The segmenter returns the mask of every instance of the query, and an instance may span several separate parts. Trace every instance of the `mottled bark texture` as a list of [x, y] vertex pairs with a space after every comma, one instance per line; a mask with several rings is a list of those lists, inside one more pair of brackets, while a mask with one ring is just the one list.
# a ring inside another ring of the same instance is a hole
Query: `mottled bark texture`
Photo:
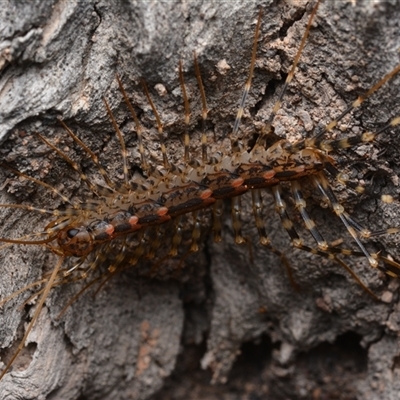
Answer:
[[[224, 228], [224, 242], [218, 245], [205, 238], [201, 252], [186, 261], [186, 269], [172, 279], [159, 280], [122, 274], [110, 280], [94, 298], [90, 291], [75, 301], [59, 321], [56, 315], [83, 285], [71, 285], [54, 290], [12, 371], [0, 383], [1, 399], [152, 399], [268, 398], [273, 399], [397, 399], [400, 392], [398, 282], [370, 268], [364, 259], [345, 258], [364, 283], [385, 301], [375, 301], [360, 288], [344, 269], [331, 261], [293, 249], [275, 213], [271, 197], [265, 189], [265, 220], [273, 245], [287, 255], [298, 290], [294, 290], [281, 259], [259, 245], [248, 194], [242, 197], [244, 229], [249, 246], [235, 246], [228, 214]], [[258, 6], [263, 9], [262, 28], [252, 90], [248, 99], [240, 135], [247, 140], [262, 128], [291, 65], [309, 17], [310, 5], [305, 1], [126, 1], [122, 2], [37, 0], [0, 3], [0, 111], [1, 159], [32, 176], [50, 183], [71, 197], [81, 199], [83, 184], [72, 170], [32, 134], [37, 131], [54, 141], [89, 172], [96, 170], [81, 149], [70, 140], [56, 119], [60, 115], [97, 154], [117, 181], [121, 176], [121, 155], [101, 97], [107, 97], [125, 133], [132, 166], [139, 165], [137, 137], [117, 86], [117, 72], [132, 98], [145, 129], [145, 147], [160, 160], [154, 118], [141, 88], [140, 77], [146, 79], [164, 124], [172, 162], [182, 157], [183, 103], [177, 76], [178, 61], [182, 59], [192, 106], [192, 135], [198, 144], [200, 103], [193, 65], [193, 51], [197, 53], [207, 95], [209, 139], [214, 150], [230, 144], [222, 139], [231, 129], [248, 69]], [[293, 140], [309, 135], [314, 127], [328, 122], [400, 61], [400, 7], [398, 1], [327, 1], [321, 6], [293, 81], [274, 122], [275, 134]], [[375, 198], [382, 193], [398, 194], [399, 152], [399, 128], [384, 132], [373, 145], [337, 154], [338, 167], [368, 186], [368, 194], [360, 197], [335, 184], [340, 199], [359, 221], [372, 230], [399, 225], [399, 204], [384, 205]], [[14, 246], [1, 250], [1, 298], [40, 278], [54, 267], [58, 258], [40, 246]], [[399, 76], [338, 125], [337, 136], [356, 135], [367, 129], [375, 129], [400, 112]], [[18, 308], [33, 292], [29, 291], [1, 308], [0, 339], [2, 361], [12, 356], [34, 311], [34, 301]], [[2, 169], [1, 203], [27, 203], [46, 208], [59, 207], [60, 199]], [[48, 220], [37, 213], [1, 208], [1, 237], [18, 237], [42, 230]], [[329, 210], [321, 208], [313, 187], [306, 181], [302, 184], [310, 211], [328, 240], [344, 239], [345, 246], [353, 246], [343, 226]], [[396, 235], [371, 242], [371, 251], [386, 250], [399, 259]]]

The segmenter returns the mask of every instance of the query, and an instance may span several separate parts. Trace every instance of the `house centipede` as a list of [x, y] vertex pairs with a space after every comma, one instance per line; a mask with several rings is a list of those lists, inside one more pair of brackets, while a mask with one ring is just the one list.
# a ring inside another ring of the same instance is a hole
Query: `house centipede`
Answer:
[[[342, 250], [342, 247], [330, 246], [321, 239], [317, 231], [313, 230], [314, 223], [308, 217], [306, 209], [303, 207], [304, 201], [301, 193], [301, 189], [297, 183], [302, 174], [306, 174], [302, 164], [302, 158], [310, 158], [315, 163], [311, 168], [312, 172], [319, 168], [322, 172], [321, 158], [316, 157], [314, 152], [307, 151], [307, 148], [321, 148], [321, 153], [327, 150], [344, 148], [357, 145], [360, 141], [366, 143], [376, 138], [372, 135], [364, 135], [351, 140], [345, 139], [331, 140], [319, 137], [315, 140], [312, 139], [308, 142], [302, 141], [294, 144], [286, 144], [283, 148], [277, 145], [276, 150], [272, 145], [268, 149], [282, 152], [282, 158], [273, 159], [278, 163], [272, 170], [271, 168], [265, 169], [265, 165], [260, 165], [263, 167], [261, 177], [265, 179], [267, 183], [260, 183], [260, 171], [254, 163], [245, 162], [248, 153], [242, 158], [239, 157], [243, 152], [242, 146], [244, 144], [239, 141], [231, 140], [233, 154], [237, 153], [239, 160], [239, 164], [243, 167], [239, 174], [234, 174], [234, 180], [231, 175], [227, 174], [223, 171], [219, 170], [221, 181], [218, 181], [218, 186], [213, 180], [209, 180], [201, 189], [199, 193], [196, 190], [200, 189], [194, 185], [181, 192], [176, 191], [171, 193], [179, 197], [186, 196], [190, 199], [184, 206], [184, 211], [181, 207], [182, 203], [176, 204], [172, 202], [172, 207], [166, 207], [163, 203], [164, 208], [153, 202], [145, 204], [146, 208], [156, 205], [157, 211], [146, 214], [137, 220], [136, 218], [138, 214], [130, 213], [129, 220], [131, 227], [130, 233], [144, 228], [153, 224], [163, 223], [165, 216], [169, 213], [172, 218], [177, 219], [180, 214], [186, 214], [188, 209], [196, 211], [204, 206], [208, 207], [212, 204], [208, 199], [213, 196], [219, 201], [218, 195], [222, 199], [226, 197], [232, 197], [234, 203], [233, 214], [233, 227], [235, 231], [235, 239], [238, 243], [246, 241], [241, 234], [240, 223], [238, 215], [239, 213], [239, 205], [237, 201], [238, 197], [232, 195], [241, 193], [241, 189], [244, 193], [244, 188], [249, 189], [257, 189], [257, 184], [260, 188], [273, 186], [276, 204], [282, 206], [280, 208], [284, 226], [288, 229], [289, 235], [296, 245], [306, 251], [317, 253], [322, 256], [337, 258], [336, 254], [346, 254], [347, 250]], [[296, 232], [292, 231], [290, 219], [286, 216], [286, 212], [280, 201], [280, 191], [272, 184], [277, 184], [281, 180], [286, 180], [293, 180], [292, 186], [293, 194], [297, 207], [310, 230], [317, 242], [317, 246], [313, 249], [301, 244], [298, 240]], [[342, 212], [339, 204], [330, 190], [330, 185], [323, 175], [318, 175], [315, 182], [316, 186], [320, 191], [322, 196], [327, 204], [332, 204], [336, 208], [339, 217], [350, 226], [349, 230], [357, 241], [358, 235], [354, 231], [362, 232], [365, 237], [372, 234], [364, 232], [350, 216]], [[391, 259], [379, 254], [374, 254], [363, 248], [360, 242], [361, 251], [353, 250], [353, 255], [369, 258], [369, 263], [376, 267], [376, 260], [383, 261], [384, 267], [381, 264], [381, 268], [387, 268], [387, 272], [395, 275], [398, 264]], [[260, 222], [260, 217], [258, 203], [259, 205], [259, 191], [253, 190], [256, 225], [261, 239], [265, 245], [269, 245], [269, 241]], [[98, 229], [100, 233], [99, 238], [102, 234], [105, 239], [97, 239], [101, 241], [108, 241], [114, 238], [110, 232], [110, 225], [117, 224], [113, 222], [112, 224], [108, 223], [107, 226], [99, 225], [92, 226], [91, 229]], [[151, 172], [155, 177], [158, 173], [161, 180], [166, 175], [165, 171], [171, 168], [168, 161], [168, 157], [165, 152], [163, 155], [163, 162], [164, 171], [162, 168]], [[65, 222], [65, 230], [63, 231], [66, 235], [75, 237], [79, 235], [76, 225], [72, 227], [73, 233], [70, 226]], [[86, 255], [86, 248], [84, 251], [80, 246], [79, 253], [74, 253], [75, 247], [72, 251], [69, 247], [68, 253], [63, 253], [66, 255]], [[333, 175], [338, 174], [329, 158], [323, 158], [324, 162], [329, 166]], [[205, 145], [202, 149], [203, 156], [197, 165], [207, 164], [206, 158], [207, 150]], [[299, 166], [298, 170], [294, 169], [285, 170], [287, 163], [287, 159], [291, 160], [293, 165]], [[209, 154], [215, 158], [214, 165], [221, 165], [224, 161], [222, 158], [218, 159], [219, 154]], [[195, 247], [199, 244], [196, 241], [199, 234], [193, 230], [192, 241]], [[256, 155], [262, 160], [269, 160], [270, 154], [261, 153]], [[63, 227], [64, 220], [51, 225], [49, 229]], [[395, 117], [390, 120], [388, 124], [395, 127], [400, 121]], [[90, 180], [87, 180], [89, 188], [95, 192], [99, 189], [92, 185]], [[173, 241], [176, 237], [176, 246], [179, 246], [181, 240], [178, 235], [173, 234]], [[126, 216], [123, 216], [121, 226], [118, 225], [119, 229], [123, 230], [122, 225], [126, 225]], [[61, 238], [58, 245], [64, 252], [67, 247], [64, 243], [60, 243]], [[146, 170], [145, 164], [147, 159], [142, 156], [142, 169]], [[38, 293], [45, 299], [48, 293], [42, 290]], [[219, 188], [224, 180], [229, 184], [221, 190]], [[384, 82], [378, 80], [378, 87], [372, 87], [375, 92]], [[261, 133], [259, 141], [255, 146], [260, 146], [264, 138]], [[172, 244], [171, 252], [171, 256], [178, 251]], [[118, 269], [123, 260], [116, 260], [116, 269]], [[234, 133], [233, 138], [237, 132], [238, 123], [236, 123], [233, 129]], [[85, 177], [78, 167], [78, 171], [81, 175], [81, 180], [85, 181]], [[54, 278], [58, 277], [57, 268], [53, 269]], [[151, 96], [147, 94], [147, 89], [145, 89], [145, 94], [151, 104]], [[394, 76], [398, 71], [398, 66], [391, 72]], [[121, 93], [125, 96], [123, 86], [120, 82]], [[43, 138], [47, 146], [52, 146], [50, 142]], [[137, 255], [138, 261], [140, 260], [142, 248]], [[345, 185], [344, 177], [338, 177]], [[331, 125], [325, 130], [330, 130], [335, 126]], [[386, 130], [388, 126], [383, 126], [382, 133]], [[174, 212], [167, 211], [175, 206]], [[235, 158], [225, 157], [230, 161]], [[53, 285], [48, 284], [48, 288], [51, 289]], [[106, 107], [111, 115], [107, 102]], [[253, 65], [255, 61], [255, 55], [252, 60]], [[250, 72], [248, 77], [252, 77], [252, 72]], [[248, 81], [248, 87], [250, 87], [250, 78]], [[185, 155], [190, 152], [185, 149]], [[106, 175], [103, 175], [104, 179], [107, 181]], [[127, 179], [125, 178], [125, 187], [127, 184]], [[125, 194], [123, 191], [121, 194], [122, 198]], [[395, 227], [393, 230], [387, 233], [395, 232]], [[62, 197], [63, 201], [68, 200], [64, 197]], [[272, 249], [281, 255], [278, 250]], [[161, 139], [161, 146], [163, 146], [163, 140]], [[291, 178], [289, 179], [289, 174], [293, 174]], [[71, 166], [76, 169], [71, 161]], [[215, 166], [210, 162], [209, 166]], [[82, 234], [87, 235], [86, 230]], [[90, 253], [94, 249], [90, 247]], [[117, 132], [119, 128], [115, 125]], [[194, 65], [198, 65], [195, 60]], [[181, 78], [184, 73], [180, 73]], [[62, 152], [58, 154], [62, 157]], [[18, 174], [18, 172], [14, 170], [14, 173]], [[229, 190], [234, 191], [229, 194]], [[196, 202], [191, 202], [194, 198]], [[358, 191], [363, 189], [356, 188]], [[378, 130], [376, 134], [381, 133]], [[40, 303], [37, 309], [40, 309]], [[301, 51], [298, 52], [300, 57]], [[286, 158], [285, 162], [281, 161]], [[186, 115], [190, 114], [186, 111]], [[235, 121], [239, 122], [239, 118]], [[110, 185], [114, 184], [110, 181]], [[112, 185], [109, 189], [113, 189]], [[291, 76], [290, 71], [288, 76]], [[203, 105], [203, 110], [206, 108]], [[268, 162], [263, 163], [268, 165]], [[255, 42], [257, 42], [257, 35]], [[141, 183], [145, 186], [144, 182]], [[76, 141], [79, 139], [73, 139]], [[204, 144], [204, 140], [201, 142]], [[219, 225], [222, 223], [216, 223]], [[94, 221], [99, 222], [100, 220]], [[66, 127], [68, 133], [68, 128]]]

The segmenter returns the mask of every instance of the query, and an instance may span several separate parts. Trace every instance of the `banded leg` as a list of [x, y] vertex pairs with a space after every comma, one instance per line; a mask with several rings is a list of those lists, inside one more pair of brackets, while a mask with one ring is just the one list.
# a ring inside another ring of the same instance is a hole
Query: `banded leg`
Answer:
[[363, 227], [354, 220], [349, 215], [339, 203], [328, 182], [322, 173], [315, 177], [314, 178], [314, 182], [324, 198], [328, 201], [332, 209], [341, 220], [350, 234], [357, 244], [361, 251], [362, 251], [372, 267], [378, 267], [378, 260], [368, 252], [360, 239], [361, 236], [367, 238], [384, 234], [398, 233], [399, 229], [397, 228], [391, 228], [382, 231], [372, 232]]
[[375, 132], [370, 132], [368, 131], [358, 136], [347, 137], [347, 138], [331, 140], [320, 137], [316, 137], [309, 139], [305, 139], [304, 144], [307, 147], [314, 147], [324, 151], [329, 152], [355, 147], [356, 145], [373, 142], [378, 135], [384, 131], [390, 128], [395, 126], [400, 125], [400, 117], [398, 116], [393, 118], [386, 124]]
[[40, 140], [42, 140], [48, 147], [52, 149], [72, 167], [79, 175], [81, 180], [85, 183], [95, 196], [99, 197], [98, 190], [98, 186], [92, 183], [90, 179], [87, 176], [82, 170], [76, 162], [75, 162], [62, 151], [55, 146], [39, 133], [36, 133]]
[[93, 162], [95, 164], [107, 185], [108, 185], [110, 189], [114, 191], [116, 187], [114, 182], [110, 179], [105, 169], [100, 163], [98, 158], [96, 154], [94, 154], [92, 150], [77, 136], [74, 133], [64, 122], [65, 121], [60, 120], [60, 122], [63, 127], [73, 140], [89, 155]]
[[241, 216], [241, 207], [240, 196], [236, 196], [231, 199], [232, 201], [232, 222], [233, 228], [235, 235], [235, 241], [237, 244], [241, 244], [245, 243], [245, 239], [242, 235], [241, 230], [242, 224], [240, 216]]
[[[331, 247], [326, 251], [319, 249], [312, 248], [304, 244], [294, 227], [292, 222], [290, 219], [286, 209], [286, 205], [281, 195], [281, 190], [279, 186], [274, 186], [272, 189], [275, 200], [275, 207], [285, 229], [288, 233], [291, 239], [293, 246], [301, 250], [314, 254], [319, 255], [325, 258], [335, 261], [350, 273], [351, 275], [362, 288], [374, 298], [377, 299], [376, 295], [366, 286], [364, 284], [349, 266], [338, 257], [335, 253], [330, 251]], [[360, 256], [356, 252], [350, 251], [349, 254]], [[346, 254], [343, 249], [339, 249], [341, 254]]]
[[222, 223], [223, 205], [223, 201], [218, 199], [214, 204], [213, 207], [213, 228], [214, 242], [219, 243], [222, 241]]
[[182, 95], [184, 100], [185, 116], [184, 120], [185, 124], [184, 141], [184, 162], [188, 165], [190, 157], [189, 152], [190, 139], [189, 135], [190, 113], [190, 107], [185, 84], [184, 79], [183, 73], [182, 60], [179, 60], [179, 79], [181, 87]]
[[151, 98], [150, 94], [147, 87], [146, 83], [142, 80], [142, 85], [146, 96], [151, 107], [156, 120], [160, 143], [162, 153], [164, 168], [170, 170], [171, 166], [169, 162], [166, 149], [165, 142], [163, 135], [163, 126], [161, 120], [154, 103]]
[[193, 227], [191, 241], [190, 252], [198, 252], [199, 248], [199, 241], [201, 234], [201, 220], [199, 216], [199, 211], [196, 211], [192, 213], [193, 223]]
[[200, 92], [202, 107], [202, 134], [201, 138], [202, 154], [202, 160], [203, 164], [207, 163], [208, 156], [207, 155], [207, 146], [206, 123], [208, 111], [204, 87], [202, 80], [199, 66], [196, 53], [194, 53], [194, 61], [195, 73], [199, 88]]
[[141, 158], [141, 166], [144, 171], [148, 171], [149, 170], [149, 166], [146, 159], [145, 154], [143, 143], [142, 128], [136, 113], [129, 99], [120, 79], [118, 75], [117, 74], [117, 79], [119, 87], [120, 90], [124, 98], [124, 100], [134, 120], [136, 128], [136, 133], [138, 138], [139, 146], [139, 151]]
[[178, 249], [180, 244], [182, 240], [183, 227], [182, 220], [182, 215], [180, 215], [175, 219], [174, 223], [175, 227], [175, 231], [173, 236], [172, 239], [172, 243], [171, 248], [168, 254], [169, 256], [174, 257], [178, 254]]
[[259, 189], [251, 190], [252, 196], [253, 212], [255, 219], [258, 232], [260, 240], [260, 244], [264, 246], [279, 257], [285, 266], [291, 284], [297, 291], [298, 286], [294, 279], [291, 267], [289, 261], [283, 253], [272, 246], [269, 238], [268, 238], [263, 220], [261, 191]]
[[334, 213], [339, 217], [349, 233], [355, 241], [360, 249], [364, 254], [368, 261], [372, 267], [377, 267], [377, 261], [369, 253], [361, 241], [357, 232], [349, 222], [347, 218], [347, 214], [344, 209], [342, 205], [340, 205], [330, 187], [328, 182], [324, 176], [321, 173], [315, 180], [315, 184], [320, 191], [324, 198], [328, 199]]
[[[329, 246], [318, 230], [314, 222], [309, 215], [306, 209], [306, 203], [301, 192], [300, 185], [296, 182], [291, 182], [292, 190], [295, 201], [296, 208], [299, 210], [306, 227], [310, 232], [314, 239], [317, 243], [320, 250], [326, 251], [331, 253], [347, 255], [364, 256], [364, 253], [360, 253], [352, 250], [338, 247]], [[399, 228], [391, 228], [373, 232], [362, 226], [356, 221], [346, 212], [344, 210], [343, 215], [349, 224], [359, 233], [361, 238], [370, 238], [386, 234], [390, 234], [399, 232]], [[330, 204], [330, 199], [323, 194], [324, 200], [327, 204]], [[377, 255], [371, 254], [374, 259]]]
[[103, 101], [106, 107], [107, 112], [110, 119], [112, 123], [114, 129], [117, 134], [120, 144], [123, 163], [123, 167], [124, 183], [127, 190], [131, 189], [130, 188], [129, 183], [129, 176], [127, 158], [127, 152], [125, 143], [122, 132], [121, 132], [109, 105], [105, 98], [103, 96]]
[[235, 148], [235, 140], [244, 111], [244, 108], [247, 97], [250, 90], [253, 76], [256, 58], [258, 44], [258, 40], [260, 32], [262, 12], [262, 10], [260, 9], [257, 22], [254, 38], [250, 65], [248, 77], [243, 91], [233, 128], [230, 138], [231, 142], [231, 147], [232, 151], [236, 152], [240, 151], [240, 145], [239, 148]]
[[306, 209], [306, 203], [303, 197], [300, 186], [295, 180], [291, 184], [292, 191], [295, 202], [295, 206], [298, 210], [304, 222], [306, 227], [309, 231], [316, 242], [319, 248], [323, 251], [327, 251], [329, 247], [326, 241], [322, 236], [318, 230], [315, 223], [311, 218], [308, 213]]
[[293, 63], [289, 72], [287, 76], [283, 87], [279, 95], [278, 99], [274, 105], [272, 111], [266, 124], [267, 128], [263, 133], [258, 139], [256, 145], [262, 145], [266, 135], [270, 134], [270, 128], [273, 121], [275, 117], [281, 106], [283, 98], [286, 92], [288, 87], [292, 80], [294, 76], [295, 71], [304, 48], [315, 16], [317, 12], [320, 2], [320, 0], [317, 1], [312, 11], [307, 25]]
[[252, 200], [253, 212], [260, 240], [260, 244], [266, 246], [270, 246], [270, 240], [267, 235], [264, 224], [263, 220], [262, 207], [262, 202], [261, 193], [259, 189], [255, 189], [251, 191], [252, 196]]
[[387, 82], [400, 72], [400, 63], [390, 72], [386, 75], [380, 80], [371, 88], [363, 95], [360, 96], [354, 101], [349, 105], [347, 107], [337, 118], [333, 120], [320, 130], [315, 133], [314, 139], [319, 139], [326, 134], [325, 133], [330, 131], [337, 126], [338, 122], [345, 116], [353, 110], [358, 107], [368, 98], [375, 92], [379, 89]]

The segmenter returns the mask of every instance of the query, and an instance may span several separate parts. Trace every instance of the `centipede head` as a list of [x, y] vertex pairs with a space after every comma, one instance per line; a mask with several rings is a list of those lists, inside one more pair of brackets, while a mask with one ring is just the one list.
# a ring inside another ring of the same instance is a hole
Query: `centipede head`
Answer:
[[91, 235], [86, 227], [78, 226], [68, 226], [60, 231], [57, 236], [57, 241], [59, 245], [63, 250], [64, 256], [84, 257], [91, 253], [93, 249], [93, 240]]

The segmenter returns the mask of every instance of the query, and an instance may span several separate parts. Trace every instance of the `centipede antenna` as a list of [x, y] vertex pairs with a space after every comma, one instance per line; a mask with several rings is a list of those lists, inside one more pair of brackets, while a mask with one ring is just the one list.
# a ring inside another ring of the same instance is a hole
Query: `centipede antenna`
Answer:
[[261, 145], [266, 135], [270, 132], [270, 128], [274, 118], [281, 106], [283, 98], [286, 92], [288, 87], [292, 80], [294, 76], [295, 71], [309, 35], [313, 21], [318, 9], [321, 0], [317, 0], [316, 4], [312, 10], [307, 26], [302, 38], [301, 42], [296, 54], [294, 61], [288, 74], [282, 89], [266, 124], [269, 129], [266, 129], [264, 133], [257, 139], [257, 144]]
[[119, 88], [124, 98], [124, 100], [134, 120], [136, 128], [136, 133], [138, 138], [139, 146], [139, 151], [141, 158], [142, 169], [145, 171], [149, 171], [149, 166], [146, 159], [145, 154], [144, 146], [143, 144], [142, 127], [140, 123], [136, 113], [130, 101], [121, 81], [118, 75], [119, 74], [116, 75], [119, 87]]
[[123, 163], [123, 170], [125, 187], [129, 190], [130, 189], [129, 182], [129, 176], [127, 158], [127, 152], [125, 143], [122, 132], [121, 132], [109, 105], [106, 99], [103, 96], [103, 101], [106, 107], [108, 115], [117, 134], [120, 144]]
[[10, 295], [0, 301], [0, 307], [1, 307], [8, 302], [14, 298], [34, 287], [36, 286], [40, 286], [41, 285], [47, 281], [47, 279], [42, 279], [37, 281], [36, 281], [14, 292]]
[[[23, 236], [17, 239], [19, 240], [26, 241], [27, 239], [31, 239], [35, 237], [39, 237], [41, 236], [48, 235], [48, 232], [39, 232], [35, 233]], [[0, 251], [13, 245], [15, 244], [13, 243], [6, 243], [0, 246]]]
[[238, 132], [239, 126], [242, 118], [247, 97], [250, 90], [253, 76], [256, 58], [257, 53], [258, 41], [260, 31], [262, 15], [262, 9], [260, 8], [255, 32], [254, 37], [251, 60], [250, 65], [248, 77], [245, 85], [243, 91], [238, 110], [232, 131], [230, 138], [231, 142], [231, 146], [232, 150], [236, 148], [235, 144], [236, 136]]
[[181, 87], [182, 95], [184, 100], [185, 116], [184, 120], [185, 124], [184, 141], [184, 159], [185, 163], [189, 163], [189, 159], [190, 157], [189, 152], [190, 138], [189, 134], [190, 116], [190, 106], [187, 94], [186, 87], [184, 80], [182, 61], [181, 59], [179, 62], [179, 78]]
[[2, 379], [9, 369], [22, 350], [25, 344], [27, 338], [34, 325], [39, 317], [43, 307], [44, 303], [47, 298], [60, 269], [64, 261], [64, 257], [61, 257], [58, 261], [52, 272], [51, 276], [49, 278], [36, 309], [31, 321], [26, 329], [25, 333], [16, 350], [4, 369], [3, 370], [0, 375], [0, 380]]
[[[0, 239], [0, 242], [6, 243], [0, 246], [0, 250], [7, 248], [16, 244], [25, 244], [29, 245], [30, 244], [49, 245], [47, 244], [56, 239], [56, 233], [55, 235], [56, 230], [51, 229], [47, 229], [43, 232], [39, 232], [23, 236], [16, 239], [12, 239], [4, 238]], [[38, 243], [29, 239], [36, 238], [34, 237], [47, 236], [44, 243], [41, 241]], [[57, 254], [57, 249], [51, 246], [47, 246], [50, 250]], [[14, 241], [18, 241], [17, 243]]]
[[38, 208], [29, 205], [13, 204], [0, 204], [0, 208], [17, 208], [26, 210], [31, 211], [40, 212], [38, 213], [52, 215], [57, 217], [61, 216], [65, 216], [74, 215], [70, 213], [70, 211], [74, 211], [73, 209], [65, 210], [66, 211], [58, 210], [50, 210]]
[[149, 91], [146, 84], [144, 80], [141, 80], [142, 84], [145, 94], [152, 109], [154, 115], [156, 119], [160, 143], [163, 159], [164, 168], [168, 169], [172, 168], [169, 162], [166, 149], [165, 142], [163, 135], [163, 126], [161, 120], [154, 103], [152, 99], [151, 98]]
[[41, 245], [49, 243], [57, 238], [55, 237], [57, 236], [51, 236], [51, 237], [41, 240], [37, 240], [27, 241], [19, 239], [0, 238], [0, 242], [14, 244], [36, 245]]
[[241, 218], [241, 207], [240, 196], [237, 196], [232, 198], [232, 224], [235, 236], [235, 243], [240, 244], [242, 244], [246, 242], [245, 238], [242, 236], [241, 229], [242, 225]]
[[4, 163], [1, 163], [0, 165], [5, 168], [9, 170], [15, 174], [31, 181], [38, 185], [39, 185], [48, 189], [55, 194], [61, 198], [65, 203], [69, 203], [74, 209], [80, 210], [80, 208], [79, 204], [73, 202], [67, 197], [58, 191], [57, 189], [50, 185], [38, 179], [34, 178], [19, 171], [11, 167]]
[[89, 155], [93, 162], [97, 167], [100, 173], [107, 184], [110, 188], [114, 190], [115, 188], [115, 184], [109, 177], [106, 171], [102, 165], [101, 165], [97, 156], [74, 132], [67, 126], [63, 120], [59, 120], [60, 123], [67, 132], [76, 143]]
[[206, 123], [208, 111], [205, 92], [204, 87], [202, 80], [199, 66], [196, 52], [194, 52], [194, 63], [195, 73], [199, 88], [200, 92], [202, 107], [202, 135], [201, 139], [202, 151], [202, 158], [203, 164], [206, 163], [208, 158], [207, 153], [207, 146]]
[[36, 132], [36, 134], [46, 145], [52, 149], [57, 152], [57, 154], [63, 158], [79, 175], [81, 180], [85, 182], [90, 190], [91, 190], [94, 195], [98, 196], [98, 194], [96, 188], [96, 187], [90, 180], [83, 172], [76, 162], [75, 162], [63, 152], [55, 146], [40, 134]]

